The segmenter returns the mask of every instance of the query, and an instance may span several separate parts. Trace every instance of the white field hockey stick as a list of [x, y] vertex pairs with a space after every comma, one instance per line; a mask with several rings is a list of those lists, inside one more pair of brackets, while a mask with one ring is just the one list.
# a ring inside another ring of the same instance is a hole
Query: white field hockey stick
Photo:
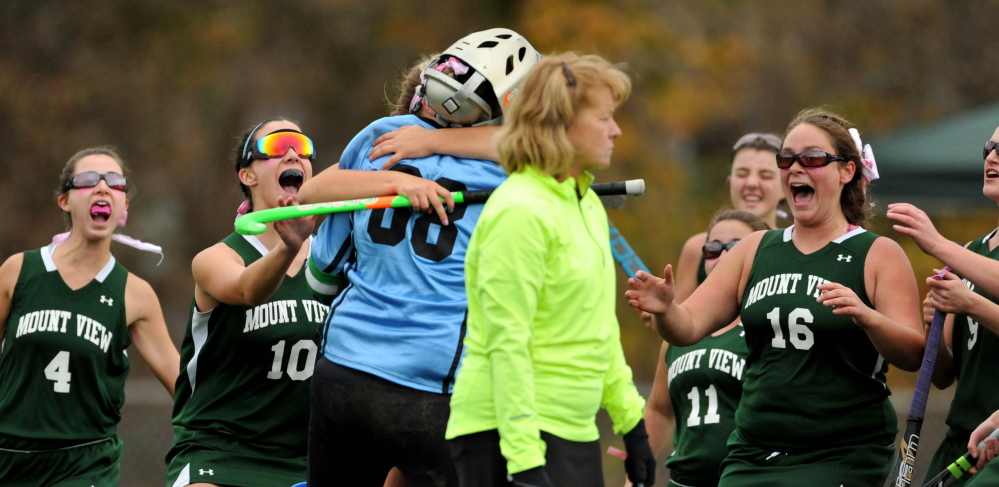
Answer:
[[[284, 219], [315, 215], [371, 209], [406, 207], [412, 205], [407, 197], [399, 195], [386, 196], [274, 208], [251, 212], [238, 218], [235, 223], [235, 228], [238, 233], [245, 235], [253, 235], [263, 233], [266, 229], [266, 223]], [[591, 188], [597, 195], [644, 195], [645, 185], [643, 178], [618, 182], [593, 184]], [[455, 203], [462, 204], [484, 203], [494, 190], [452, 192]]]

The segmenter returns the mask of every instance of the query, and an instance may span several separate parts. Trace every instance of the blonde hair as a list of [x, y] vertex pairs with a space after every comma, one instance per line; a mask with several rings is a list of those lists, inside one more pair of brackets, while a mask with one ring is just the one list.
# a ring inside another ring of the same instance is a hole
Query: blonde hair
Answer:
[[399, 94], [395, 103], [390, 103], [391, 115], [404, 115], [412, 113], [410, 105], [418, 87], [422, 82], [421, 74], [428, 64], [439, 56], [439, 54], [424, 55], [419, 60], [404, 71], [401, 78], [399, 86]]
[[578, 110], [591, 102], [588, 97], [593, 89], [606, 86], [611, 90], [615, 107], [626, 101], [631, 92], [631, 80], [621, 68], [611, 64], [600, 56], [567, 53], [545, 57], [534, 66], [525, 78], [504, 117], [504, 124], [496, 139], [501, 165], [508, 174], [518, 172], [530, 165], [544, 173], [557, 178], [567, 177], [576, 152], [566, 133], [573, 124]]

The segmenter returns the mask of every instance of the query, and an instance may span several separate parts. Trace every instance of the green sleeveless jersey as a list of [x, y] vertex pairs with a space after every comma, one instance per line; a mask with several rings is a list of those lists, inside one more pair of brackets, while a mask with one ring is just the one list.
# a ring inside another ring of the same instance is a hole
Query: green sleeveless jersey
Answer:
[[[966, 442], [972, 432], [978, 425], [999, 408], [999, 394], [994, 393], [999, 385], [999, 379], [989, 371], [995, 368], [999, 354], [999, 337], [982, 326], [971, 317], [965, 314], [955, 314], [952, 337], [954, 371], [958, 381], [952, 403], [946, 421], [951, 430], [947, 432], [947, 437], [960, 436]], [[999, 248], [990, 251], [988, 241], [995, 233], [994, 231], [982, 239], [971, 242], [967, 248], [976, 253], [999, 261]], [[976, 293], [993, 302], [999, 304], [998, 300], [966, 279], [962, 279], [966, 285]]]
[[720, 475], [719, 467], [727, 452], [726, 443], [735, 426], [735, 415], [742, 393], [742, 382], [748, 350], [744, 335], [743, 327], [739, 325], [719, 336], [708, 336], [691, 347], [668, 346], [664, 359], [669, 366], [668, 378], [669, 392], [676, 420], [676, 426], [673, 438], [674, 452], [665, 462], [670, 471], [670, 478], [681, 484], [702, 486], [717, 485]]
[[[192, 299], [190, 319], [181, 348], [181, 372], [177, 382], [173, 421], [175, 428], [175, 442], [188, 438], [200, 431], [218, 433], [280, 457], [304, 457], [306, 452], [310, 380], [318, 353], [314, 338], [329, 308], [315, 301], [308, 285], [303, 267], [294, 277], [285, 276], [281, 285], [265, 303], [257, 306], [220, 305], [200, 313]], [[233, 233], [221, 241], [239, 253], [247, 267], [269, 251], [255, 237]], [[171, 449], [168, 460], [176, 453]]]
[[33, 451], [68, 447], [115, 436], [124, 399], [124, 383], [129, 371], [129, 361], [125, 351], [131, 342], [125, 315], [125, 290], [128, 271], [112, 257], [92, 281], [77, 290], [70, 289], [62, 279], [52, 260], [53, 245], [23, 253], [23, 264], [14, 289], [0, 360], [0, 448]]
[[811, 254], [800, 253], [791, 240], [793, 227], [767, 232], [760, 243], [740, 307], [749, 350], [742, 401], [736, 415], [736, 427], [747, 440], [762, 448], [791, 452], [867, 443], [890, 444], [897, 431], [897, 417], [888, 398], [890, 392], [885, 383], [887, 365], [864, 332], [850, 317], [833, 315], [831, 308], [815, 302], [820, 293], [815, 287], [826, 282], [835, 282], [852, 289], [865, 304], [871, 307], [864, 282], [864, 267], [867, 254], [877, 236], [858, 227]]

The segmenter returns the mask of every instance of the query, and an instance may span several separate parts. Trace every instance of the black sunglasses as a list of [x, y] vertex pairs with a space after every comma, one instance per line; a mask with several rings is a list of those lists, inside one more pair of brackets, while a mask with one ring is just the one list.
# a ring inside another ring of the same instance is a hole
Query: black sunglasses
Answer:
[[714, 259], [720, 257], [723, 251], [731, 250], [741, 239], [736, 239], [726, 243], [716, 240], [706, 242], [702, 247], [702, 253], [706, 259]]
[[127, 192], [127, 180], [123, 175], [115, 172], [109, 172], [105, 174], [101, 174], [94, 171], [87, 171], [77, 174], [63, 185], [62, 191], [64, 193], [71, 189], [82, 189], [96, 187], [103, 179], [109, 188], [123, 192]]
[[994, 150], [996, 150], [999, 156], [999, 142], [987, 141], [985, 144], [983, 151], [983, 159], [987, 158], [990, 153]]
[[804, 167], [810, 167], [814, 168], [824, 166], [834, 161], [847, 161], [847, 159], [818, 150], [809, 150], [796, 154], [785, 151], [781, 151], [777, 153], [776, 158], [777, 166], [781, 169], [787, 169], [791, 167], [796, 160]]

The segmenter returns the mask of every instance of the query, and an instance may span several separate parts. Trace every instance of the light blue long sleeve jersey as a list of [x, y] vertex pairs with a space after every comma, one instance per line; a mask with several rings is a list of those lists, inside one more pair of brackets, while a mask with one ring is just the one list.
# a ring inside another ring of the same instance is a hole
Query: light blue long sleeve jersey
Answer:
[[[410, 388], [437, 393], [450, 393], [461, 359], [467, 307], [464, 280], [464, 260], [468, 242], [484, 205], [459, 205], [448, 215], [449, 225], [443, 226], [435, 213], [417, 213], [408, 208], [358, 211], [331, 215], [320, 227], [312, 245], [308, 279], [316, 292], [330, 294], [343, 289], [333, 300], [324, 325], [322, 349], [326, 358], [335, 363], [371, 374]], [[507, 178], [505, 172], [493, 162], [434, 155], [426, 158], [404, 160], [391, 168], [435, 181], [452, 191], [494, 189]], [[369, 125], [350, 142], [340, 159], [340, 169], [379, 170], [388, 156], [372, 161], [367, 160], [373, 143], [381, 135], [407, 125], [420, 125], [431, 130], [435, 127], [412, 115], [382, 118]]]

